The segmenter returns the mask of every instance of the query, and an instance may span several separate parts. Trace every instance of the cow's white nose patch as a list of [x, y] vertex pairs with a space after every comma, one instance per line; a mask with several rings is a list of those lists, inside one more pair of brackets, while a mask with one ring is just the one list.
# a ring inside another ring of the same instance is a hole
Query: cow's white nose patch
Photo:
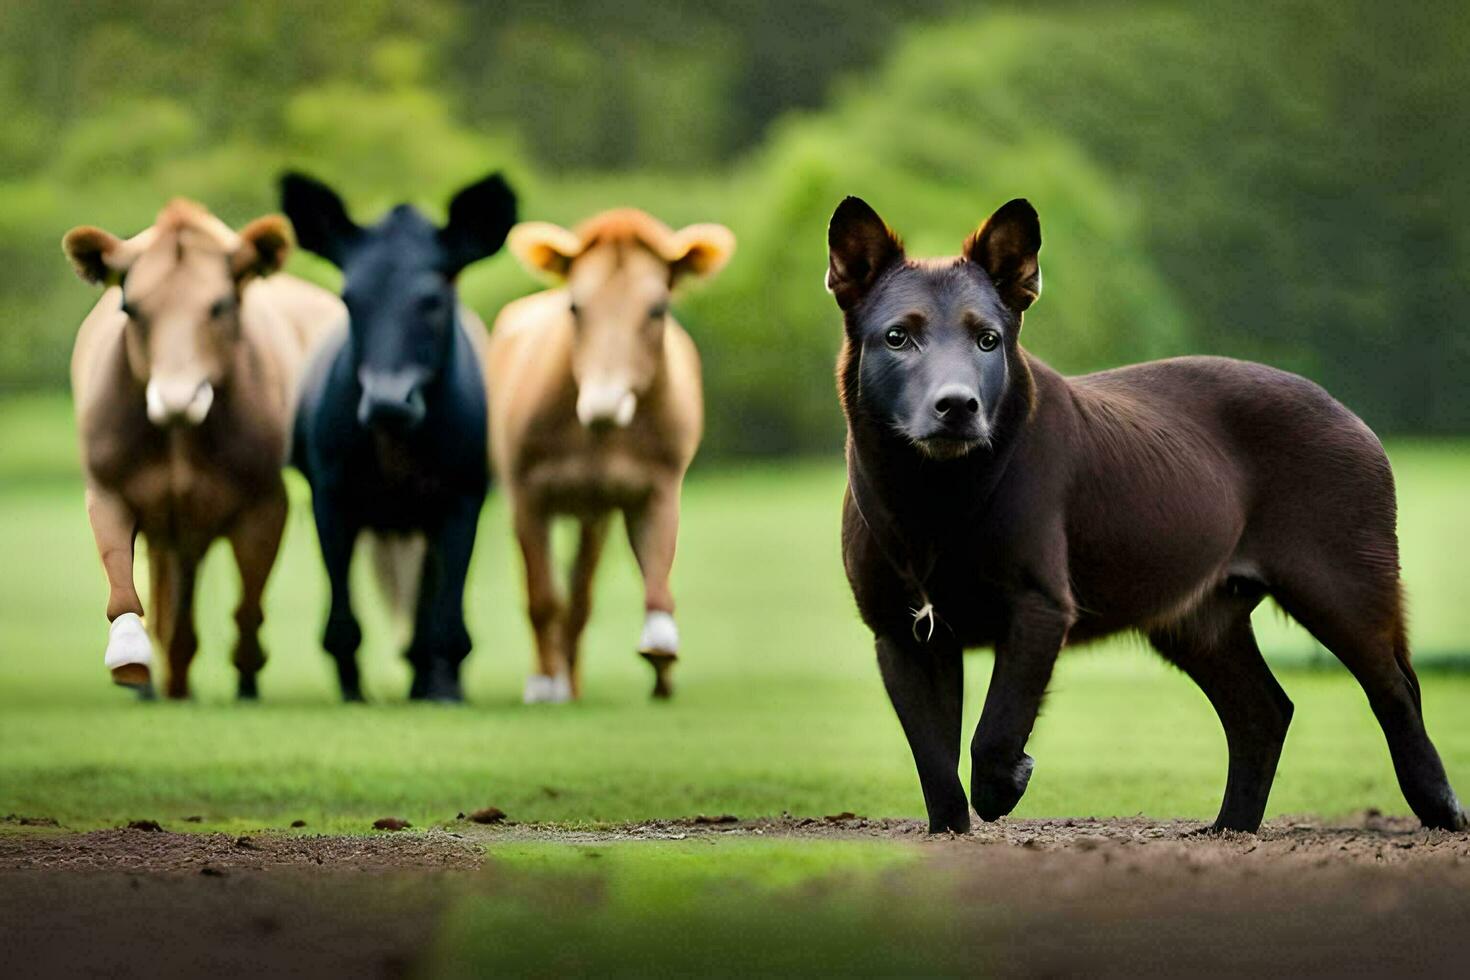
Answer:
[[553, 676], [534, 674], [527, 678], [523, 694], [523, 703], [528, 704], [553, 703], [565, 703], [571, 700], [571, 688], [569, 676], [563, 673]]
[[203, 422], [211, 409], [215, 394], [211, 382], [205, 381], [195, 384], [173, 380], [160, 380], [155, 378], [149, 381], [144, 392], [148, 417], [155, 425], [164, 425], [176, 419], [181, 419], [191, 425], [198, 425]]
[[656, 652], [673, 654], [678, 652], [679, 641], [677, 627], [673, 616], [666, 611], [650, 610], [646, 616], [638, 648], [640, 652]]
[[135, 664], [147, 667], [152, 664], [152, 648], [151, 641], [140, 617], [134, 613], [125, 613], [118, 616], [112, 623], [109, 630], [109, 639], [104, 658], [105, 665], [110, 671], [122, 666]]
[[576, 409], [579, 420], [585, 427], [601, 422], [610, 421], [618, 427], [625, 427], [634, 419], [637, 407], [637, 395], [620, 384], [590, 383], [582, 387], [577, 400]]

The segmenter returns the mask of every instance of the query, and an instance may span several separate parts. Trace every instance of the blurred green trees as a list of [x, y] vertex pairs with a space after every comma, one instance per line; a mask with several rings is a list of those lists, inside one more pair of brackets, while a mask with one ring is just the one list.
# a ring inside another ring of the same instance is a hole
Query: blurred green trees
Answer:
[[[1008, 197], [1028, 196], [1043, 216], [1045, 292], [1026, 322], [1026, 343], [1068, 371], [1175, 353], [1207, 352], [1259, 358], [1315, 377], [1380, 429], [1428, 432], [1470, 430], [1470, 340], [1460, 325], [1470, 311], [1470, 195], [1462, 171], [1470, 128], [1470, 59], [1463, 58], [1470, 12], [1427, 6], [1408, 18], [1372, 4], [1297, 0], [1266, 6], [1240, 0], [1179, 10], [1132, 2], [997, 4], [975, 13], [943, 0], [908, 0], [876, 10], [837, 2], [621, 5], [576, 1], [519, 7], [459, 0], [318, 5], [266, 0], [209, 11], [179, 0], [61, 4], [16, 0], [0, 43], [0, 385], [62, 385], [73, 331], [95, 297], [71, 277], [57, 243], [78, 222], [133, 233], [172, 195], [196, 196], [234, 224], [274, 207], [274, 177], [287, 166], [315, 172], [343, 188], [360, 221], [405, 198], [438, 212], [455, 186], [504, 167], [522, 194], [522, 215], [570, 223], [609, 205], [641, 205], [670, 223], [724, 220], [740, 237], [736, 259], [717, 281], [691, 291], [679, 308], [704, 353], [712, 453], [830, 450], [841, 440], [831, 377], [840, 321], [822, 286], [825, 220], [843, 194], [861, 194], [901, 231], [915, 254], [951, 254], [968, 231]], [[464, 296], [486, 315], [536, 284], [504, 256], [466, 272]], [[333, 283], [325, 264], [301, 256], [297, 271]]]

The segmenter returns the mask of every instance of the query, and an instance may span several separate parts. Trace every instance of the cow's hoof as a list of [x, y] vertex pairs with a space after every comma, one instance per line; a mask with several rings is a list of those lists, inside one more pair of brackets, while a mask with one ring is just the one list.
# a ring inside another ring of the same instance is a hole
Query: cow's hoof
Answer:
[[410, 699], [443, 704], [457, 704], [465, 701], [457, 664], [453, 665], [440, 661], [433, 661], [425, 669], [416, 669], [410, 691]]
[[1009, 814], [1019, 802], [1025, 792], [1034, 767], [1034, 759], [1023, 753], [1012, 765], [1000, 770], [977, 767], [972, 782], [972, 803], [977, 814], [983, 820], [989, 822]]
[[141, 688], [151, 684], [152, 643], [140, 616], [135, 613], [122, 613], [109, 626], [109, 638], [103, 661], [111, 673], [114, 683], [125, 687]]
[[673, 689], [671, 678], [672, 667], [678, 660], [677, 654], [656, 650], [640, 650], [639, 654], [655, 669], [655, 681], [651, 696], [656, 699], [666, 700], [672, 697]]
[[551, 676], [542, 674], [533, 674], [527, 678], [523, 692], [523, 704], [557, 704], [566, 703], [572, 700], [572, 693], [570, 679], [566, 673]]
[[928, 833], [933, 834], [951, 833], [958, 834], [969, 834], [971, 827], [971, 821], [967, 805], [962, 802], [959, 809], [946, 814], [931, 814], [930, 819]]
[[259, 695], [257, 678], [253, 675], [247, 676], [243, 675], [238, 678], [237, 691], [237, 701], [253, 702], [259, 700]]

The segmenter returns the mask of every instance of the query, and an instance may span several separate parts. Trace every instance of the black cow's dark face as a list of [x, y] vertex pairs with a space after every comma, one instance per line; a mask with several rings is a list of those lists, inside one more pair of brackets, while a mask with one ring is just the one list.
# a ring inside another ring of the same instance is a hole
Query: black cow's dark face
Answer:
[[1023, 201], [1014, 201], [999, 210], [965, 245], [964, 254], [956, 260], [908, 261], [898, 240], [871, 208], [852, 197], [838, 207], [829, 230], [830, 261], [827, 281], [846, 317], [849, 359], [856, 358], [856, 390], [844, 392], [852, 409], [905, 440], [925, 457], [954, 460], [989, 442], [1012, 373], [1022, 313], [1039, 292], [1040, 278], [1035, 256], [1041, 243], [1034, 211]]
[[408, 431], [422, 422], [426, 413], [425, 392], [442, 371], [452, 345], [457, 320], [455, 279], [463, 267], [498, 251], [515, 219], [515, 197], [498, 173], [462, 191], [451, 201], [449, 224], [439, 229], [409, 204], [396, 207], [375, 226], [364, 228], [352, 223], [336, 193], [318, 181], [292, 174], [283, 178], [283, 208], [296, 227], [299, 244], [335, 263], [344, 273], [343, 299], [349, 311], [353, 363], [362, 391], [357, 417], [364, 426]]

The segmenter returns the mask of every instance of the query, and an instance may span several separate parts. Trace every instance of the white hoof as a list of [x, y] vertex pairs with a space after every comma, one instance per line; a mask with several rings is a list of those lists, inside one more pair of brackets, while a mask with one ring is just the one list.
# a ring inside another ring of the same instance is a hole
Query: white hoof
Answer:
[[673, 616], [667, 612], [654, 610], [647, 612], [638, 648], [639, 652], [652, 652], [677, 654], [679, 645], [678, 630]]
[[140, 617], [134, 613], [125, 613], [118, 616], [112, 623], [109, 630], [109, 639], [104, 658], [105, 665], [121, 683], [135, 684], [146, 683], [153, 657], [151, 640]]
[[571, 687], [569, 678], [565, 673], [554, 676], [535, 674], [527, 678], [523, 694], [523, 704], [552, 703], [564, 703], [571, 700]]

